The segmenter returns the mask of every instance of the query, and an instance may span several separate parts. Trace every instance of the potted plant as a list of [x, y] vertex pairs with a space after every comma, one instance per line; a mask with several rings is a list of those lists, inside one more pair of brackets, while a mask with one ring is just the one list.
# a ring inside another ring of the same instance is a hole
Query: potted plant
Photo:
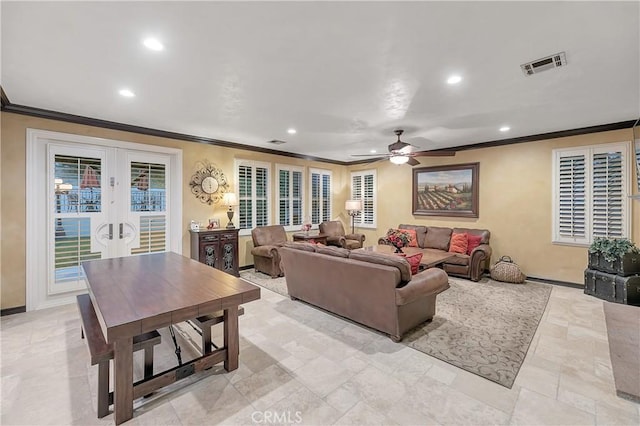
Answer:
[[625, 238], [613, 239], [600, 238], [596, 237], [589, 248], [589, 268], [617, 274], [617, 275], [626, 276], [640, 273], [640, 251], [632, 242]]

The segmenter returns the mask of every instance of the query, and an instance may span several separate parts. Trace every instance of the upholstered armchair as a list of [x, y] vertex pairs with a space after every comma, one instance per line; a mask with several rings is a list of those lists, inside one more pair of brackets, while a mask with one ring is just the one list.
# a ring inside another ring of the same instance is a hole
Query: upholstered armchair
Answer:
[[342, 222], [338, 221], [326, 221], [319, 224], [319, 233], [327, 235], [327, 244], [349, 249], [353, 249], [362, 248], [365, 239], [365, 235], [356, 233], [352, 234], [345, 234], [345, 231]]
[[254, 264], [255, 270], [269, 275], [273, 278], [285, 275], [280, 267], [280, 256], [278, 250], [283, 244], [287, 242], [287, 235], [282, 225], [273, 225], [254, 228], [251, 232], [254, 248], [250, 251], [254, 258]]

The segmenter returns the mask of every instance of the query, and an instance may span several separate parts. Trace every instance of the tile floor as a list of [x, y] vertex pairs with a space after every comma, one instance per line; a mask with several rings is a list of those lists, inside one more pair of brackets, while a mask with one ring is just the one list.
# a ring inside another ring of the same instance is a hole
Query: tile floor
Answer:
[[[602, 301], [585, 295], [578, 289], [554, 287], [545, 313], [513, 388], [508, 389], [404, 346], [393, 343], [386, 337], [265, 289], [261, 300], [245, 305], [245, 314], [240, 320], [241, 348], [239, 369], [228, 374], [218, 367], [169, 388], [146, 400], [137, 402], [134, 418], [126, 424], [174, 424], [178, 425], [247, 424], [354, 424], [487, 425], [491, 424], [532, 425], [640, 425], [640, 405], [616, 397], [610, 363]], [[89, 365], [87, 350], [79, 335], [79, 324], [75, 305], [1, 317], [1, 410], [0, 424], [75, 424], [80, 425], [113, 424], [113, 414], [98, 420], [95, 415], [97, 367]], [[162, 344], [156, 352], [156, 369], [170, 367], [176, 363], [170, 338], [164, 330]], [[187, 341], [180, 335], [184, 359], [195, 356]], [[141, 374], [141, 354], [136, 354], [136, 376]], [[215, 331], [219, 338], [221, 326], [217, 326]]]

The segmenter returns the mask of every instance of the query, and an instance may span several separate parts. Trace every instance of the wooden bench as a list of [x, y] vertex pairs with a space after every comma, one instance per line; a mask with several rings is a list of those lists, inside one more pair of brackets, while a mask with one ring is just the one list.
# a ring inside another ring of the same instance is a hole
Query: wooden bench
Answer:
[[[86, 338], [92, 365], [98, 364], [97, 415], [99, 419], [109, 414], [109, 407], [113, 402], [113, 393], [109, 391], [109, 372], [110, 360], [114, 357], [113, 346], [105, 341], [101, 328], [89, 295], [83, 294], [76, 297], [82, 324], [82, 338]], [[144, 359], [144, 378], [153, 377], [153, 356], [154, 346], [161, 343], [161, 335], [156, 330], [133, 337], [133, 352], [144, 349], [145, 353]]]
[[[218, 311], [210, 315], [201, 316], [189, 321], [200, 329], [202, 341], [202, 355], [212, 352], [211, 327], [216, 324], [224, 322], [224, 311]], [[244, 307], [238, 307], [238, 315], [240, 316], [244, 314]]]

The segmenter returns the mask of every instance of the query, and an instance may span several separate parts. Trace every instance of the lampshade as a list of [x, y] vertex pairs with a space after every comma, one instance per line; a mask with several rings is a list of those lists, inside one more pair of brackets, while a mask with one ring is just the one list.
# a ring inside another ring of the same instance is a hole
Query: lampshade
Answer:
[[345, 210], [352, 210], [350, 211], [358, 210], [362, 210], [362, 200], [347, 200], [345, 204]]
[[407, 163], [409, 161], [409, 157], [407, 156], [399, 155], [395, 155], [390, 157], [390, 161], [394, 164], [396, 164], [398, 165]]
[[234, 206], [238, 204], [237, 198], [235, 193], [225, 193], [223, 196], [223, 205], [228, 206]]

